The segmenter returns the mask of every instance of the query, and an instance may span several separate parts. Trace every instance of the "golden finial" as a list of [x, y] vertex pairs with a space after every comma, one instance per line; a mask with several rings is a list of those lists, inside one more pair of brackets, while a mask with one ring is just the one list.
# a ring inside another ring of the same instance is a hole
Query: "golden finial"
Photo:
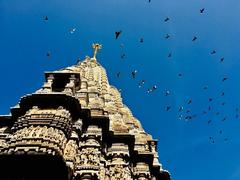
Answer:
[[94, 59], [96, 59], [96, 57], [98, 50], [102, 49], [102, 45], [97, 43], [96, 43], [92, 45], [92, 47], [94, 50], [93, 60]]

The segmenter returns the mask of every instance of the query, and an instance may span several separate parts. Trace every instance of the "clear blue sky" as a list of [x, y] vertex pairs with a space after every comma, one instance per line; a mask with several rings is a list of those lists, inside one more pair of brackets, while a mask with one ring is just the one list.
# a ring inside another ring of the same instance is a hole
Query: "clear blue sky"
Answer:
[[[75, 64], [79, 56], [82, 60], [87, 55], [92, 55], [91, 43], [100, 42], [104, 47], [98, 55], [99, 62], [106, 68], [110, 83], [118, 88], [121, 88], [124, 101], [132, 110], [134, 115], [140, 120], [145, 130], [159, 140], [159, 155], [164, 168], [170, 170], [173, 180], [213, 180], [217, 179], [240, 180], [240, 118], [236, 118], [236, 108], [240, 108], [240, 58], [239, 54], [240, 30], [239, 18], [240, 14], [240, 0], [154, 0], [150, 3], [145, 0], [55, 0], [48, 1], [38, 0], [25, 1], [13, 0], [0, 0], [0, 80], [1, 84], [0, 93], [0, 114], [9, 114], [9, 108], [15, 105], [23, 95], [33, 92], [41, 86], [44, 80], [43, 75], [44, 71], [54, 70]], [[184, 107], [182, 114], [186, 117], [186, 110], [190, 110], [190, 115], [198, 115], [192, 121], [178, 120], [180, 106]], [[158, 90], [150, 94], [146, 93], [147, 88], [157, 84]], [[121, 51], [120, 46], [123, 42], [126, 57], [123, 61], [120, 57]], [[144, 88], [138, 88], [137, 83], [144, 78], [146, 83]], [[118, 40], [114, 39], [114, 31], [123, 30]], [[135, 69], [139, 70], [135, 81], [131, 77], [131, 72]], [[213, 108], [206, 114], [202, 114], [203, 109], [207, 111], [209, 104]], [[170, 89], [171, 95], [166, 97], [163, 92]], [[46, 57], [47, 50], [51, 52], [51, 59]], [[71, 34], [68, 29], [76, 28], [75, 33]], [[48, 22], [44, 22], [43, 16], [49, 16]], [[171, 34], [171, 39], [164, 39], [166, 34]], [[200, 8], [205, 8], [204, 14], [199, 13]], [[208, 137], [213, 137], [215, 144], [211, 143]], [[170, 110], [166, 113], [165, 106], [171, 106]], [[139, 43], [140, 37], [144, 37], [144, 43]], [[222, 78], [228, 76], [228, 81], [222, 82]], [[217, 53], [211, 56], [210, 52], [215, 49]], [[121, 71], [121, 77], [117, 78], [116, 73]], [[191, 42], [194, 36], [198, 37], [197, 41]], [[170, 21], [164, 22], [165, 17], [170, 17]], [[192, 99], [192, 104], [187, 105], [188, 99]], [[220, 63], [221, 57], [225, 57], [224, 62]], [[166, 57], [172, 51], [172, 58]], [[213, 102], [208, 102], [209, 97], [213, 98]], [[208, 90], [203, 90], [203, 86], [208, 86]], [[179, 73], [183, 74], [182, 78], [177, 77]], [[224, 117], [228, 117], [225, 121], [221, 121]], [[220, 95], [224, 90], [225, 96]], [[226, 102], [224, 106], [220, 104]]]

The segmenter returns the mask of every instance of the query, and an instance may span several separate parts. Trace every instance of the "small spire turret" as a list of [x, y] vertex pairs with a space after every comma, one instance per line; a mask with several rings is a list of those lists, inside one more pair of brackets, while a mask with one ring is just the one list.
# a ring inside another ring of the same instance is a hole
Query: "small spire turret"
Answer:
[[94, 43], [92, 46], [92, 47], [94, 50], [93, 59], [97, 60], [96, 59], [96, 57], [98, 50], [102, 49], [102, 45], [97, 43]]

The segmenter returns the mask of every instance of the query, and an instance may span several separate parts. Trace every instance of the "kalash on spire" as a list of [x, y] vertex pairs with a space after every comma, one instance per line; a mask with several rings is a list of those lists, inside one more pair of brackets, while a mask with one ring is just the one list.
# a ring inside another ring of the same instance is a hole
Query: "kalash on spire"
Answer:
[[45, 72], [45, 76], [46, 80], [41, 88], [34, 93], [22, 97], [17, 105], [11, 109], [11, 115], [0, 116], [0, 157], [1, 179], [9, 179], [13, 180], [22, 179], [35, 179], [82, 180], [88, 180], [92, 179], [105, 180], [170, 180], [170, 176], [168, 172], [162, 168], [157, 151], [157, 140], [153, 139], [151, 135], [145, 132], [140, 123], [132, 114], [130, 110], [122, 101], [121, 95], [117, 89], [109, 84], [105, 69], [96, 61], [97, 51], [103, 47], [99, 44], [93, 44], [94, 53], [92, 58], [87, 57], [84, 61], [80, 62], [76, 65], [52, 72]]

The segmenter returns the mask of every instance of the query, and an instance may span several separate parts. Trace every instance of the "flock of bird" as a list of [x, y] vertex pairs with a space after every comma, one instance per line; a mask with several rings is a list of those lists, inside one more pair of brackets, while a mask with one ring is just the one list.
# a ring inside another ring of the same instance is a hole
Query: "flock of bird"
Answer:
[[[181, 106], [177, 108], [178, 114], [179, 112], [178, 118], [179, 120], [190, 121], [195, 119], [199, 116], [201, 115], [208, 114], [214, 108], [210, 105], [206, 108], [207, 109], [202, 111], [202, 113], [194, 114], [192, 113], [190, 107], [185, 110], [186, 106], [188, 107], [193, 103], [193, 99], [189, 99]], [[158, 90], [158, 88], [156, 84], [150, 87], [146, 88], [146, 93], [150, 94]], [[117, 41], [122, 35], [123, 31], [123, 30], [119, 30], [114, 32], [114, 36]], [[131, 73], [131, 78], [135, 80], [138, 75], [138, 72], [135, 68]], [[125, 59], [126, 55], [123, 50], [125, 44], [121, 44], [120, 47], [122, 51], [120, 57], [121, 59]], [[146, 81], [143, 79], [138, 82], [138, 88], [142, 88], [146, 85], [145, 84]], [[170, 112], [172, 109], [172, 105], [168, 105], [164, 107], [164, 108], [166, 112]], [[165, 90], [164, 95], [166, 96], [170, 96], [172, 95], [172, 91], [170, 90]], [[216, 143], [215, 139], [213, 136], [209, 136], [209, 142], [213, 144]], [[74, 34], [76, 32], [76, 28], [71, 28], [69, 31], [70, 34]], [[162, 21], [165, 23], [171, 21], [171, 17], [167, 17]], [[192, 42], [196, 42], [199, 38], [197, 36], [193, 36], [191, 40]], [[211, 50], [209, 54], [212, 55], [216, 54], [218, 52], [214, 49], [212, 50]], [[224, 76], [221, 81], [223, 83], [228, 80], [228, 76]], [[199, 10], [199, 14], [204, 14], [205, 10], [205, 8], [203, 8]], [[46, 55], [49, 59], [51, 57], [51, 53], [49, 50], [46, 54]], [[171, 35], [170, 34], [166, 34], [164, 38], [166, 39], [170, 39]], [[139, 39], [139, 43], [144, 43], [144, 39], [145, 38], [141, 37]], [[117, 72], [116, 74], [117, 78], [121, 78], [121, 72]], [[240, 118], [238, 114], [239, 112], [238, 108], [236, 108], [236, 118]], [[205, 123], [208, 125], [212, 124], [213, 120], [209, 120]], [[49, 20], [48, 16], [44, 16], [44, 21], [49, 21]], [[208, 99], [209, 103], [213, 101], [213, 97], [209, 97]], [[225, 58], [221, 56], [220, 63], [224, 62]], [[224, 134], [222, 129], [218, 131], [220, 135]], [[204, 91], [208, 90], [208, 86], [204, 86], [203, 89]], [[220, 96], [222, 97], [225, 96], [225, 92], [221, 92]], [[172, 52], [170, 52], [167, 57], [170, 58], [172, 57]], [[183, 73], [178, 73], [178, 77], [183, 77]], [[227, 120], [227, 117], [224, 117], [221, 121], [223, 122]], [[221, 112], [216, 112], [215, 114], [217, 117], [220, 113]], [[226, 136], [224, 139], [225, 142], [229, 140]], [[223, 106], [227, 103], [223, 102], [220, 104]], [[152, 0], [148, 0], [149, 4]]]
[[[193, 99], [187, 99], [185, 105], [180, 106], [177, 111], [179, 112], [178, 118], [179, 120], [183, 120], [188, 122], [195, 119], [199, 116], [201, 115], [208, 114], [211, 110], [213, 113], [213, 109], [212, 105], [207, 106], [207, 110], [203, 110], [202, 113], [194, 114], [190, 111], [192, 110], [188, 108], [185, 110], [185, 108], [193, 103]], [[146, 91], [148, 94], [154, 92], [158, 89], [156, 84], [151, 87], [148, 87]], [[123, 32], [122, 30], [118, 30], [120, 31], [115, 31], [115, 40], [119, 39]], [[138, 87], [140, 88], [144, 87], [146, 81], [143, 79], [138, 82]], [[134, 79], [136, 78], [138, 71], [134, 69], [131, 73], [131, 77]], [[213, 144], [216, 143], [215, 137], [211, 136], [209, 136], [209, 142]], [[172, 105], [168, 105], [164, 107], [165, 111], [168, 112], [172, 110]], [[167, 96], [171, 96], [172, 93], [171, 90], [165, 90], [164, 95]], [[223, 83], [228, 80], [228, 76], [225, 76], [221, 79], [222, 83]], [[195, 42], [198, 40], [198, 36], [193, 36], [191, 40], [193, 41], [191, 42]], [[209, 52], [210, 55], [214, 55], [218, 52], [214, 49]], [[166, 23], [172, 19], [169, 17], [167, 17], [163, 20], [165, 24]], [[126, 55], [123, 51], [120, 56], [121, 59], [125, 59]], [[204, 14], [205, 10], [205, 8], [203, 8], [199, 10], [199, 14]], [[166, 39], [170, 39], [171, 35], [170, 34], [166, 34], [164, 38]], [[139, 43], [144, 43], [144, 38], [140, 36]], [[207, 102], [211, 103], [214, 99], [211, 97], [209, 97]], [[221, 57], [219, 63], [223, 63], [225, 59], [224, 57]], [[225, 142], [229, 141], [229, 137], [224, 137], [223, 140]], [[212, 124], [213, 120], [209, 120], [208, 119], [207, 124], [208, 125]], [[220, 135], [224, 135], [222, 128], [218, 133]], [[238, 109], [236, 109], [236, 113], [235, 117], [237, 118], [239, 117], [238, 113]], [[120, 78], [121, 72], [117, 72], [117, 78]], [[221, 97], [225, 96], [225, 92], [221, 92], [220, 97]], [[170, 52], [167, 57], [170, 58], [172, 57], [172, 52]], [[183, 73], [179, 73], [177, 77], [183, 77]], [[202, 90], [208, 90], [208, 86], [204, 86]], [[221, 121], [223, 122], [227, 120], [227, 117], [224, 117]], [[220, 111], [215, 113], [216, 116], [220, 115]], [[122, 50], [125, 44], [121, 44], [120, 46]], [[223, 106], [227, 103], [223, 102], [220, 104]], [[150, 4], [151, 0], [149, 0]]]

